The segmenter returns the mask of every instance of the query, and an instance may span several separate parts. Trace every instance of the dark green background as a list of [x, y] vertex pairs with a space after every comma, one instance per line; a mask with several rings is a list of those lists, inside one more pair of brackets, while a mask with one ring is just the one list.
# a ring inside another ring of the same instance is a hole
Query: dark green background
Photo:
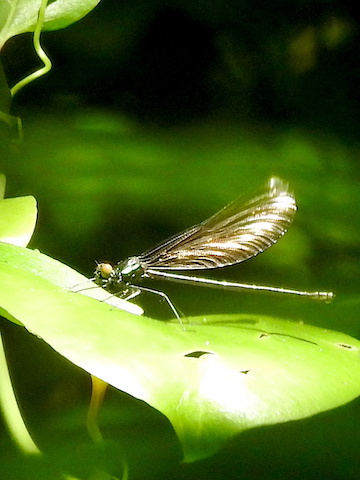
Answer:
[[[14, 100], [11, 113], [22, 117], [25, 137], [22, 146], [14, 140], [0, 159], [0, 169], [8, 178], [7, 196], [33, 194], [39, 202], [39, 220], [31, 246], [59, 259], [91, 277], [95, 260], [116, 261], [147, 249], [171, 235], [202, 220], [244, 192], [261, 187], [270, 176], [277, 175], [287, 180], [295, 191], [299, 210], [288, 234], [265, 254], [238, 266], [208, 274], [215, 278], [309, 290], [333, 290], [337, 296], [332, 305], [321, 305], [301, 299], [242, 292], [237, 294], [180, 285], [159, 284], [186, 315], [232, 312], [273, 315], [340, 330], [359, 338], [359, 237], [360, 203], [359, 180], [359, 76], [359, 20], [349, 2], [230, 2], [124, 2], [105, 0], [86, 18], [63, 31], [44, 33], [43, 44], [55, 64], [51, 73], [24, 89]], [[139, 478], [161, 478], [175, 478], [177, 474], [190, 478], [358, 478], [359, 410], [357, 403], [303, 422], [246, 433], [215, 460], [208, 460], [183, 471], [177, 470], [176, 443], [164, 421], [159, 423], [145, 408], [146, 420], [136, 417], [138, 432], [127, 454], [135, 458]], [[83, 426], [88, 390], [88, 378], [39, 342], [4, 324], [21, 398], [42, 447], [54, 451], [55, 464], [71, 437], [77, 447], [87, 442]], [[3, 64], [10, 86], [32, 69], [37, 61], [33, 53], [30, 34], [10, 39], [3, 52]], [[108, 423], [108, 437], [120, 444], [128, 431], [121, 422], [122, 396], [112, 391], [104, 414]], [[144, 295], [140, 302], [151, 316], [169, 318], [168, 307]], [[155, 435], [151, 441], [142, 430]]]

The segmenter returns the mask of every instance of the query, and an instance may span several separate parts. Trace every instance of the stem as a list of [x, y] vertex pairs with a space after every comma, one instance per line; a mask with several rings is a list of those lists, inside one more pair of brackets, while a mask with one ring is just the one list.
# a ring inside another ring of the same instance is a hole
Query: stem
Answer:
[[44, 22], [45, 16], [45, 11], [47, 6], [48, 0], [43, 0], [40, 7], [37, 21], [34, 32], [33, 38], [33, 42], [34, 48], [38, 56], [42, 61], [44, 65], [43, 67], [29, 75], [20, 81], [11, 88], [11, 95], [13, 96], [22, 88], [26, 85], [30, 83], [34, 80], [44, 75], [49, 72], [52, 66], [51, 61], [43, 49], [40, 42], [40, 36]]
[[[92, 386], [92, 390], [91, 399], [88, 411], [87, 422], [87, 426], [88, 432], [94, 443], [99, 444], [103, 443], [103, 438], [99, 428], [98, 421], [98, 417], [100, 408], [103, 402], [106, 391], [108, 387], [108, 383], [104, 381], [93, 375], [91, 375]], [[122, 460], [123, 466], [123, 472], [121, 480], [129, 480], [129, 470], [127, 461], [126, 461], [125, 456]], [[99, 479], [107, 478], [107, 474], [105, 474], [101, 471], [99, 471]], [[111, 476], [111, 479], [115, 478]], [[96, 478], [96, 475], [93, 477]]]
[[90, 403], [88, 411], [87, 422], [87, 426], [88, 432], [93, 441], [96, 443], [102, 442], [102, 436], [98, 424], [98, 415], [99, 411], [104, 399], [108, 384], [100, 379], [92, 375], [91, 377], [92, 383], [92, 391]]
[[32, 439], [25, 424], [18, 405], [12, 383], [6, 359], [2, 337], [0, 331], [0, 410], [2, 411], [5, 422], [13, 440], [24, 453], [29, 454], [42, 454]]

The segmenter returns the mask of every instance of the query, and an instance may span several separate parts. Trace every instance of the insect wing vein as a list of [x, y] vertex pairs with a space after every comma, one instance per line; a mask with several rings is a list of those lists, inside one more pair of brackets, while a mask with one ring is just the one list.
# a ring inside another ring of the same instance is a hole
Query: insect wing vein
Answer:
[[278, 178], [273, 178], [268, 182], [267, 189], [263, 193], [244, 203], [242, 198], [236, 200], [203, 222], [190, 228], [179, 234], [172, 237], [161, 244], [139, 256], [140, 263], [146, 268], [174, 270], [192, 270], [223, 267], [241, 262], [262, 252], [275, 243], [286, 231], [293, 218], [296, 211], [296, 204], [293, 195], [289, 192], [287, 184]]

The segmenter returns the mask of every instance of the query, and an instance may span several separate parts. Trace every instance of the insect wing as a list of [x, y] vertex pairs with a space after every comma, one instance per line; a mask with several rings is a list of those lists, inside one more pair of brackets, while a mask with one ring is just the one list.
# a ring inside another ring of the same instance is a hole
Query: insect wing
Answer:
[[244, 203], [243, 199], [238, 199], [228, 205], [207, 220], [176, 235], [154, 248], [139, 256], [139, 260], [144, 268], [176, 270], [192, 270], [223, 267], [241, 262], [262, 252], [275, 243], [286, 231], [293, 218], [296, 211], [296, 205], [294, 197], [289, 191], [287, 184], [278, 178], [270, 178], [265, 191], [251, 200]]

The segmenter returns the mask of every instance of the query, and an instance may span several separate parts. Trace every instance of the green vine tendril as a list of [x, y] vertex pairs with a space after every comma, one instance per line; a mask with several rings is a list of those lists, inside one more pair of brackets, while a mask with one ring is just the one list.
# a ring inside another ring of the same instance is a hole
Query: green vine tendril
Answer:
[[43, 67], [32, 73], [20, 81], [11, 88], [11, 95], [13, 96], [21, 89], [25, 86], [30, 83], [34, 80], [44, 75], [50, 71], [52, 66], [51, 61], [43, 49], [40, 42], [40, 37], [45, 17], [45, 11], [47, 6], [48, 0], [42, 0], [38, 15], [38, 17], [34, 32], [33, 38], [33, 42], [34, 48], [39, 58], [40, 58], [44, 65]]

